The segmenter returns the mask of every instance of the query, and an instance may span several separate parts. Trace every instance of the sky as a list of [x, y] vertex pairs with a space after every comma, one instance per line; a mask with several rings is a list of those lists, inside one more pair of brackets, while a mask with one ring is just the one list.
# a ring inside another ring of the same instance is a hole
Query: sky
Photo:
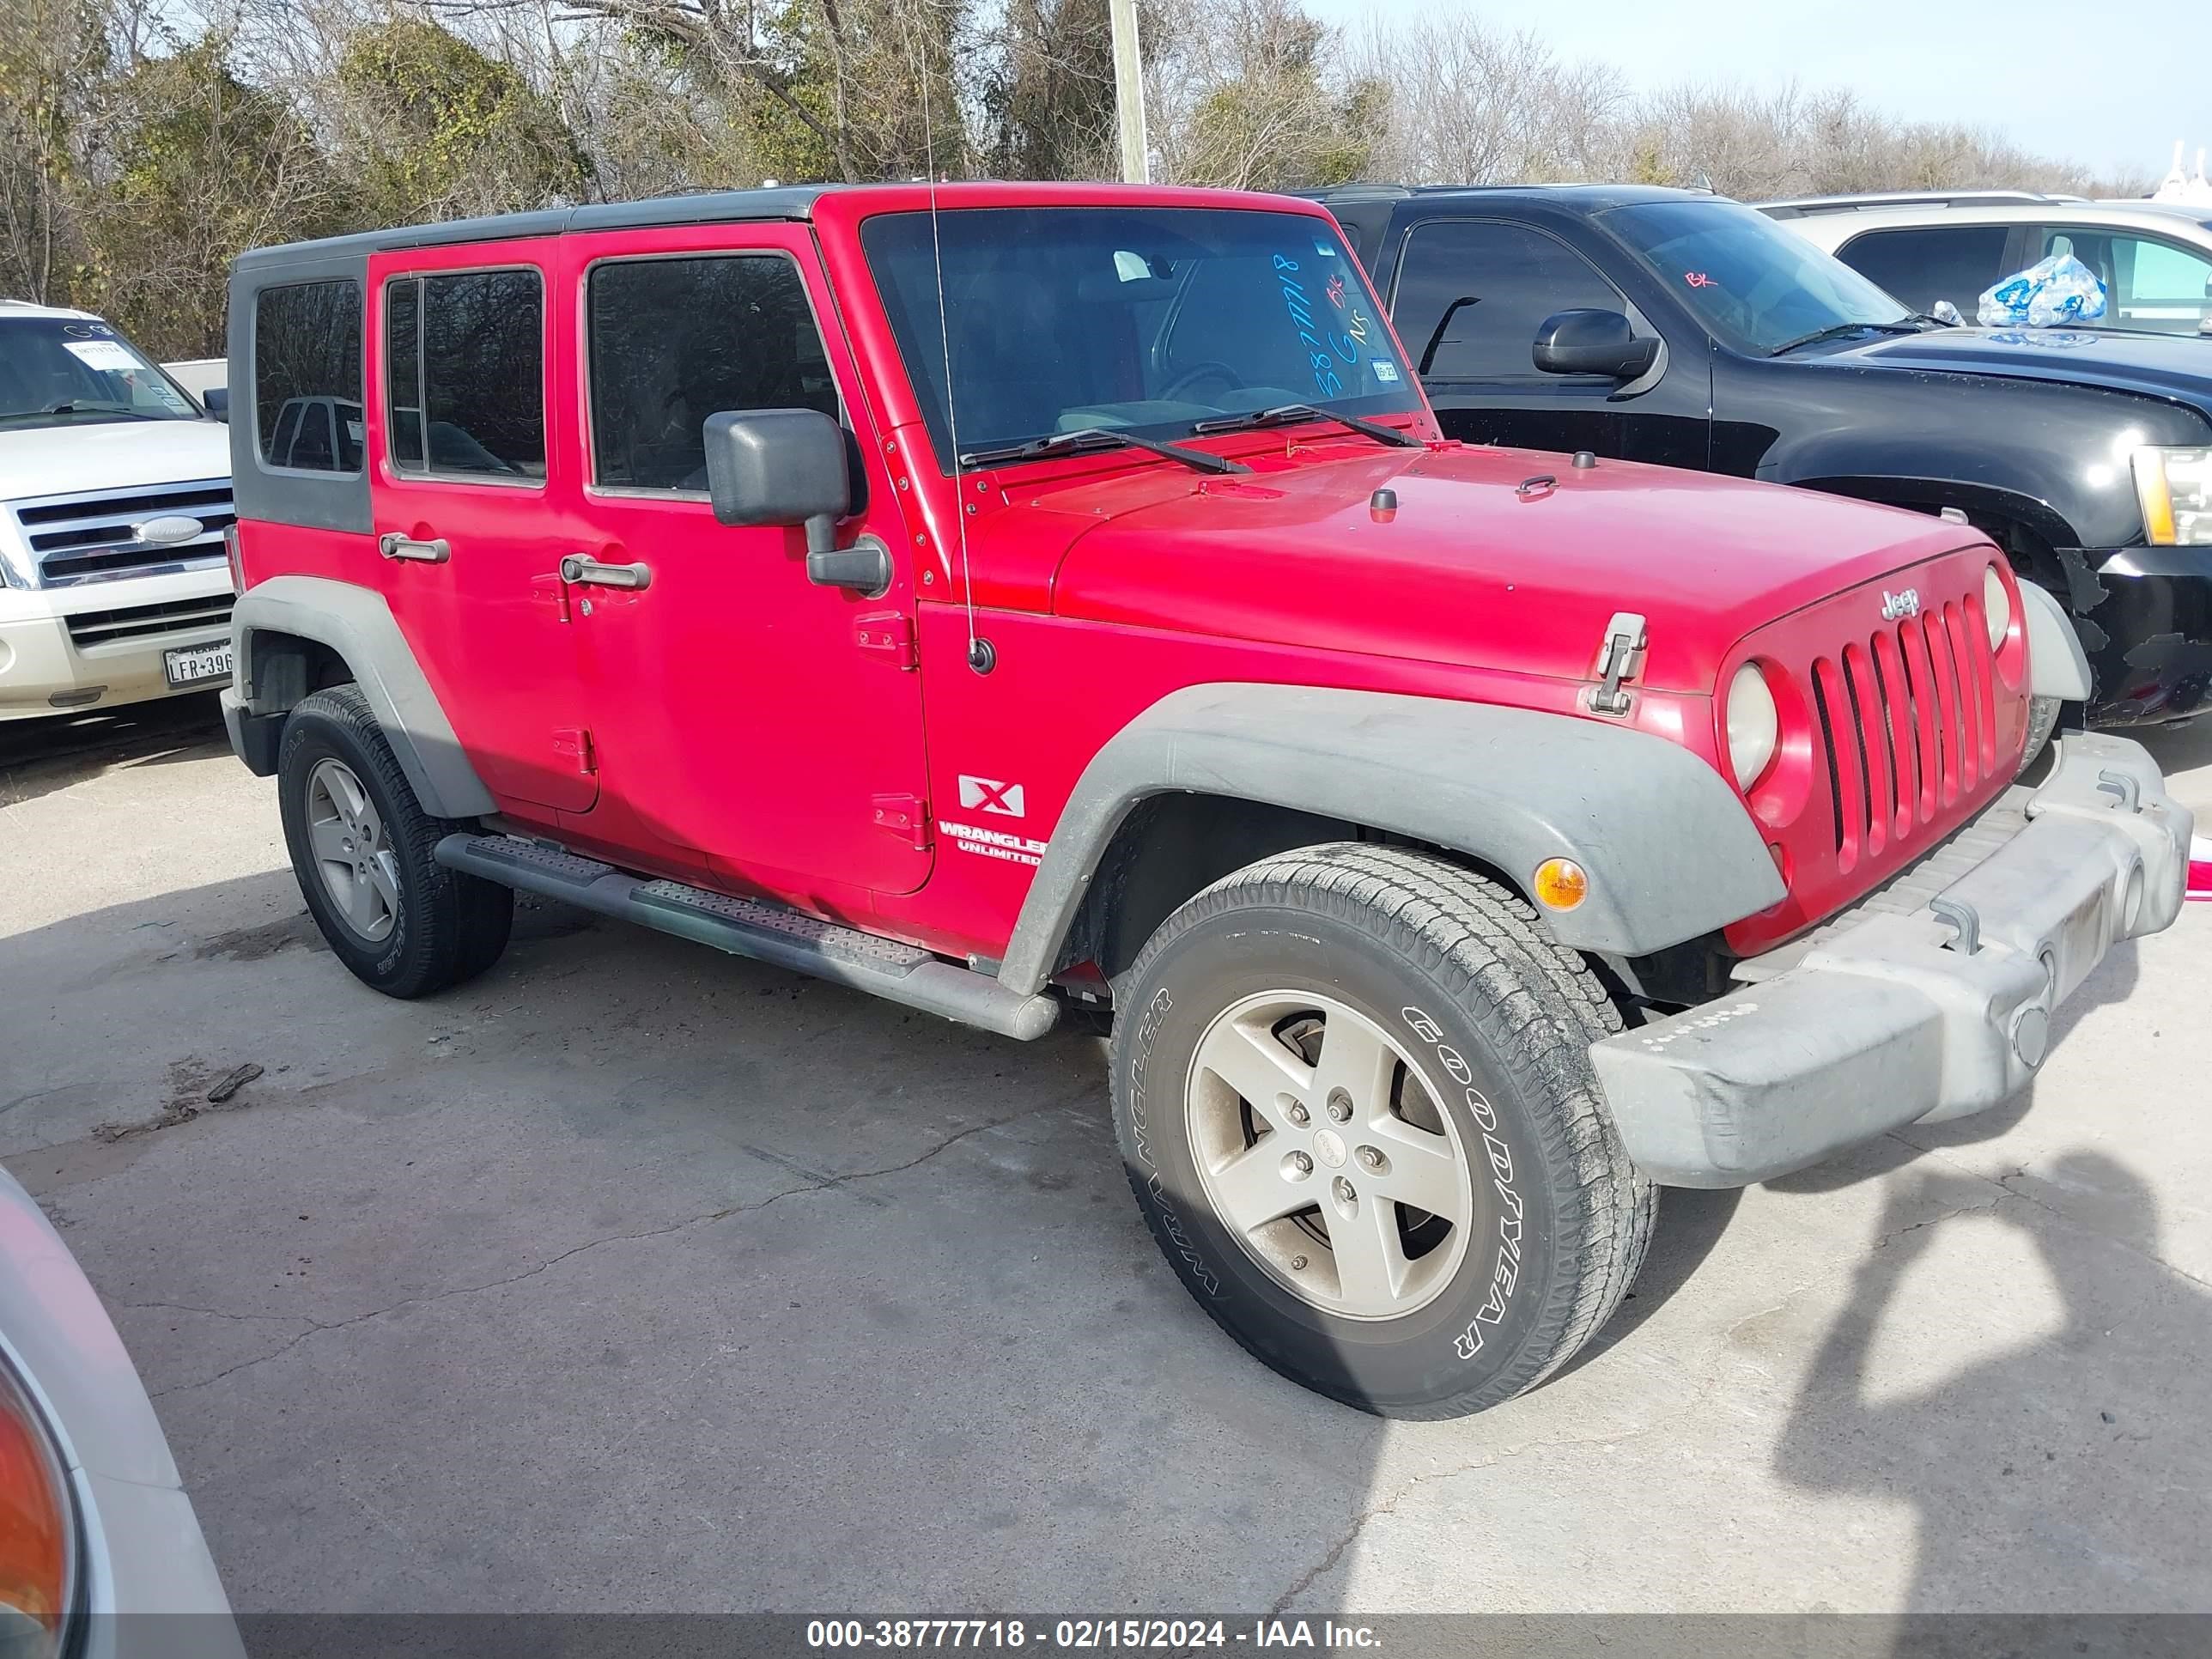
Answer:
[[2212, 149], [2212, 15], [2168, 3], [2092, 6], [2077, 0], [2008, 0], [2001, 6], [1944, 8], [1929, 14], [1896, 6], [1833, 4], [1826, 0], [1577, 0], [1563, 6], [1471, 5], [1469, 0], [1303, 0], [1309, 11], [1334, 23], [1357, 26], [1370, 11], [1385, 19], [1467, 8], [1496, 28], [1533, 28], [1565, 58], [1612, 63], [1637, 90], [1687, 81], [1736, 82], [1768, 90], [1795, 78], [1805, 88], [1848, 86], [1871, 105], [1907, 119], [1954, 119], [2002, 131], [2027, 149], [2117, 174], [2162, 177], [2176, 140], [2185, 140], [2191, 168], [2199, 145]]

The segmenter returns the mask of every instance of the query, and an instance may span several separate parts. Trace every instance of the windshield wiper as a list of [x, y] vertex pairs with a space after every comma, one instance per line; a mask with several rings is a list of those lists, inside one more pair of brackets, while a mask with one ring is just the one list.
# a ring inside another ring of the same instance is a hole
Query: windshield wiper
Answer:
[[1242, 415], [1210, 418], [1194, 424], [1193, 435], [1234, 432], [1273, 425], [1316, 421], [1331, 422], [1390, 446], [1401, 447], [1424, 447], [1424, 441], [1384, 423], [1302, 404], [1291, 404], [1266, 408]]
[[1199, 471], [1213, 474], [1249, 472], [1250, 467], [1212, 453], [1116, 429], [1090, 428], [1048, 435], [1022, 443], [963, 453], [958, 459], [963, 467], [1031, 459], [1093, 448], [1133, 447], [1183, 464]]
[[67, 400], [45, 408], [38, 412], [43, 415], [88, 413], [98, 413], [118, 415], [131, 418], [152, 420], [162, 417], [143, 412], [127, 404], [100, 400]]
[[1766, 353], [1770, 357], [1778, 356], [1803, 346], [1865, 331], [1881, 332], [1922, 332], [1917, 323], [1903, 319], [1888, 322], [1853, 322], [1836, 324], [1785, 342]]

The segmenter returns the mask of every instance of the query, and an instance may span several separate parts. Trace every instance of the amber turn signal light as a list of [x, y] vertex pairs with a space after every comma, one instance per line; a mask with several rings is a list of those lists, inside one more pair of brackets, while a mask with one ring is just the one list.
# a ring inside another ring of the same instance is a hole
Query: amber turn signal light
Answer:
[[1534, 896], [1547, 908], [1568, 912], [1578, 907], [1587, 897], [1589, 884], [1585, 871], [1572, 860], [1557, 856], [1546, 860], [1535, 870], [1534, 880]]
[[74, 1592], [75, 1540], [71, 1502], [64, 1472], [36, 1406], [0, 1359], [0, 1638], [5, 1637], [11, 1615], [27, 1622], [33, 1633], [22, 1649], [0, 1642], [7, 1652], [43, 1656], [59, 1652]]

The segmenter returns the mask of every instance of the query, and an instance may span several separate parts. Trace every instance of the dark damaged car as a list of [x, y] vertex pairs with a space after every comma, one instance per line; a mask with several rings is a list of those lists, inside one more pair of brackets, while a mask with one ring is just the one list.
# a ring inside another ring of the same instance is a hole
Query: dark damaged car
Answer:
[[2185, 718], [2202, 711], [2212, 686], [2212, 364], [2201, 341], [2106, 330], [1978, 329], [1913, 313], [1856, 272], [1754, 210], [1709, 195], [1640, 186], [1451, 188], [1352, 186], [1323, 195], [1376, 278], [1448, 435], [1467, 441], [1617, 456], [1799, 485], [1969, 520], [2007, 550], [2018, 572], [2057, 596], [2074, 618], [2092, 665], [2091, 723], [2122, 726]]

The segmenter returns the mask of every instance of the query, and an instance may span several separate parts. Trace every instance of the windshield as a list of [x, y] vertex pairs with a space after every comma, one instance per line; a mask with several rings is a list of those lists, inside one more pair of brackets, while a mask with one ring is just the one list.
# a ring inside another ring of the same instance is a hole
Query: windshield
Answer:
[[88, 318], [0, 318], [0, 430], [136, 419], [198, 419], [200, 411], [163, 372], [143, 356], [111, 325]]
[[[969, 454], [1066, 432], [1105, 428], [1171, 439], [1188, 435], [1199, 422], [1295, 403], [1360, 416], [1411, 411], [1421, 407], [1411, 374], [1401, 365], [1364, 276], [1328, 221], [1272, 211], [1040, 208], [964, 210], [930, 214], [882, 215], [866, 222], [861, 239], [939, 458]], [[949, 342], [953, 406], [948, 420], [946, 355]]]
[[1723, 340], [1740, 350], [1761, 355], [1830, 329], [1907, 324], [1911, 315], [1897, 301], [1845, 264], [1751, 208], [1717, 199], [1661, 203], [1607, 210], [1595, 216]]

